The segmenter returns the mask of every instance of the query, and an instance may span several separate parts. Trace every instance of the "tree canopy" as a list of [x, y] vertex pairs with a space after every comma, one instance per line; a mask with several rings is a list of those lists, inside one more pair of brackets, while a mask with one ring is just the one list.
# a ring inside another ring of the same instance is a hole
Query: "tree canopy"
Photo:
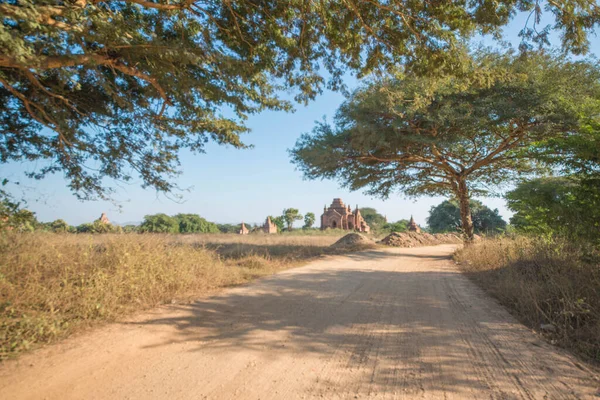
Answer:
[[[278, 96], [280, 89], [294, 89], [298, 101], [308, 101], [326, 87], [339, 89], [342, 75], [350, 70], [364, 76], [375, 70], [391, 70], [399, 67], [425, 74], [438, 70], [459, 72], [466, 61], [462, 40], [476, 33], [499, 35], [502, 27], [518, 12], [532, 12], [534, 25], [541, 13], [554, 15], [556, 29], [562, 32], [563, 48], [578, 54], [588, 50], [588, 35], [600, 21], [599, 7], [592, 1], [540, 2], [525, 0], [485, 0], [474, 2], [439, 1], [434, 4], [413, 0], [402, 2], [331, 0], [317, 2], [300, 0], [282, 1], [127, 0], [107, 1], [19, 0], [0, 3], [2, 18], [0, 46], [0, 162], [46, 160], [45, 166], [29, 175], [40, 179], [49, 173], [64, 172], [72, 190], [81, 198], [106, 197], [110, 191], [103, 178], [127, 181], [140, 177], [143, 186], [167, 192], [175, 187], [172, 178], [178, 171], [178, 150], [185, 148], [201, 153], [207, 140], [243, 148], [239, 135], [248, 130], [243, 121], [250, 114], [264, 109], [289, 110], [291, 105]], [[525, 25], [522, 36], [530, 42], [543, 42], [549, 30]]]
[[596, 240], [600, 237], [600, 180], [591, 181], [577, 176], [563, 176], [561, 177], [546, 177], [533, 179], [520, 182], [516, 188], [506, 194], [509, 209], [515, 213], [511, 219], [511, 223], [517, 230], [528, 233], [549, 235], [554, 234]]
[[40, 225], [34, 212], [19, 207], [19, 204], [10, 202], [6, 199], [0, 199], [0, 230], [14, 230], [18, 232], [28, 232], [33, 231]]
[[[460, 209], [457, 199], [443, 201], [439, 205], [431, 207], [427, 221], [429, 230], [433, 233], [455, 232], [461, 230], [461, 220]], [[505, 230], [507, 224], [499, 214], [497, 209], [491, 209], [478, 200], [470, 200], [470, 206], [473, 223], [473, 228], [475, 233], [497, 233]]]
[[121, 233], [123, 229], [119, 226], [114, 225], [109, 223], [105, 223], [99, 220], [96, 220], [90, 223], [84, 223], [76, 227], [75, 230], [78, 233], [89, 233], [93, 234], [114, 233]]
[[545, 162], [549, 163], [565, 175], [574, 175], [581, 179], [590, 179], [597, 182], [600, 177], [600, 122], [594, 104], [582, 113], [582, 123], [577, 135], [569, 135], [553, 138], [543, 143], [542, 152], [541, 156]]
[[241, 229], [241, 224], [217, 224], [217, 226], [218, 230], [222, 233], [238, 233]]
[[62, 219], [58, 219], [54, 221], [47, 224], [49, 229], [53, 232], [58, 233], [65, 233], [70, 231], [70, 227], [68, 223]]
[[461, 224], [468, 240], [474, 236], [469, 201], [471, 194], [487, 194], [490, 188], [536, 170], [538, 157], [548, 140], [578, 135], [582, 125], [581, 114], [598, 116], [600, 92], [600, 69], [596, 62], [570, 61], [564, 57], [542, 52], [503, 55], [487, 51], [479, 51], [473, 55], [477, 70], [489, 72], [489, 80], [473, 80], [469, 77], [425, 77], [408, 74], [402, 79], [385, 79], [371, 82], [357, 90], [339, 109], [332, 125], [326, 122], [318, 123], [311, 133], [302, 136], [291, 151], [292, 159], [308, 179], [323, 178], [336, 179], [351, 190], [366, 189], [368, 194], [387, 197], [396, 189], [409, 196], [442, 195], [458, 198], [461, 209]]
[[369, 207], [364, 207], [359, 209], [361, 215], [366, 222], [371, 228], [371, 229], [376, 230], [381, 228], [387, 223], [385, 216], [378, 213], [376, 209]]
[[372, 232], [403, 232], [407, 230], [409, 221], [405, 219], [402, 219], [395, 222], [388, 222], [386, 217], [378, 212], [375, 208], [369, 207], [364, 207], [359, 209], [361, 215], [370, 227]]
[[311, 212], [307, 212], [304, 217], [304, 224], [303, 228], [308, 229], [312, 228], [312, 227], [314, 224], [316, 219], [315, 214]]
[[178, 214], [174, 216], [169, 216], [163, 213], [146, 215], [138, 230], [143, 233], [217, 233], [221, 231], [218, 225], [208, 221], [197, 214]]
[[387, 223], [383, 226], [383, 230], [390, 232], [404, 232], [408, 230], [408, 226], [410, 221], [405, 219], [402, 219], [395, 222], [391, 222]]
[[302, 218], [304, 217], [300, 214], [298, 209], [292, 208], [287, 208], [282, 211], [282, 216], [281, 216], [286, 225], [288, 231], [291, 231], [293, 227], [294, 222], [297, 221], [304, 219]]
[[179, 225], [178, 220], [174, 218], [163, 213], [158, 214], [150, 215], [146, 215], [142, 223], [139, 228], [139, 232], [146, 233], [179, 233]]
[[196, 214], [178, 214], [173, 217], [178, 222], [179, 228], [179, 233], [216, 233], [220, 232], [219, 228], [215, 223], [210, 222]]

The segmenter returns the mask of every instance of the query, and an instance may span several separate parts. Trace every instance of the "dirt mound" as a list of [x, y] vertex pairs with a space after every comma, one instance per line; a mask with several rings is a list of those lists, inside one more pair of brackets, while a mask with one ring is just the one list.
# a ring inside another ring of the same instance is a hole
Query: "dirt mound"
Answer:
[[349, 233], [341, 238], [336, 242], [330, 246], [331, 248], [344, 249], [352, 248], [353, 249], [363, 249], [372, 248], [375, 246], [375, 242], [363, 235], [356, 233]]
[[412, 247], [433, 245], [455, 243], [461, 243], [461, 239], [458, 235], [452, 234], [435, 234], [408, 232], [393, 232], [378, 243], [395, 247]]
[[462, 243], [463, 241], [462, 237], [458, 234], [447, 233], [445, 234], [436, 234], [432, 235], [442, 244], [451, 243]]

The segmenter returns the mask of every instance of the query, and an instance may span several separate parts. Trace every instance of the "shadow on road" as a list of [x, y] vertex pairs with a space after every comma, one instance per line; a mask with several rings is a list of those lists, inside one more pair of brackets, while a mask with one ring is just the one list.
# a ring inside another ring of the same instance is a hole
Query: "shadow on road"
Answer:
[[[151, 319], [141, 324], [164, 325], [175, 329], [175, 334], [153, 347], [188, 342], [190, 351], [209, 351], [218, 350], [218, 354], [247, 350], [267, 354], [272, 358], [300, 355], [311, 353], [342, 369], [371, 371], [357, 378], [381, 392], [403, 385], [416, 393], [425, 385], [430, 389], [448, 392], [501, 393], [500, 387], [511, 387], [516, 394], [522, 391], [526, 379], [552, 388], [556, 384], [543, 368], [553, 368], [568, 376], [571, 370], [539, 355], [546, 344], [537, 342], [533, 336], [524, 343], [523, 330], [501, 309], [448, 263], [444, 268], [419, 270], [419, 263], [447, 259], [446, 255], [406, 254], [391, 254], [376, 250], [347, 255], [348, 266], [330, 269], [315, 266], [288, 272], [178, 308], [176, 317]], [[378, 261], [405, 258], [417, 266], [412, 271], [371, 269], [364, 261]], [[444, 377], [432, 382], [431, 376]], [[507, 399], [516, 398], [505, 392]], [[527, 377], [520, 376], [526, 369]]]

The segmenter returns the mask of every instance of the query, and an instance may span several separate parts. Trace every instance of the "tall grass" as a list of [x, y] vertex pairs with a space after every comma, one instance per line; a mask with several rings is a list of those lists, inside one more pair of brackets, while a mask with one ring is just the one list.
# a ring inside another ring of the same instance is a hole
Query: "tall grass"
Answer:
[[458, 251], [455, 256], [462, 269], [517, 315], [525, 323], [549, 336], [553, 342], [573, 350], [580, 354], [600, 362], [600, 255], [595, 248], [562, 240], [546, 240], [518, 237], [486, 240]]
[[320, 237], [213, 235], [146, 235], [130, 234], [82, 235], [40, 233], [24, 234], [4, 232], [0, 234], [0, 360], [42, 343], [48, 343], [64, 337], [78, 329], [102, 321], [113, 321], [131, 312], [170, 302], [174, 299], [185, 299], [202, 294], [214, 289], [246, 282], [328, 252], [327, 246], [338, 238]]

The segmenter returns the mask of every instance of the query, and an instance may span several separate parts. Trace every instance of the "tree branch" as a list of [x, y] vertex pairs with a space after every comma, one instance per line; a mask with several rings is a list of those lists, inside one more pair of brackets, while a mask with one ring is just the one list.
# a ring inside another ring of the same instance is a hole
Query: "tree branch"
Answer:
[[383, 40], [379, 35], [375, 33], [371, 27], [364, 20], [362, 16], [355, 3], [351, 0], [346, 0], [345, 3], [349, 4], [349, 6], [357, 17], [364, 29], [374, 37], [377, 41], [381, 43], [389, 49], [390, 48], [391, 48], [390, 44]]
[[[73, 146], [72, 145], [69, 140], [65, 137], [57, 123], [49, 116], [41, 106], [37, 104], [32, 102], [24, 95], [17, 90], [11, 85], [7, 81], [0, 77], [0, 83], [9, 91], [16, 97], [20, 99], [23, 103], [27, 111], [31, 116], [35, 120], [41, 124], [45, 126], [50, 128], [58, 133], [60, 142], [65, 143], [69, 146]], [[33, 110], [32, 107], [39, 111], [42, 117], [38, 116]]]
[[0, 4], [0, 13], [6, 16], [16, 19], [29, 19], [32, 17], [25, 12], [35, 13], [35, 21], [41, 24], [52, 26], [65, 31], [82, 31], [84, 27], [78, 26], [73, 26], [61, 21], [56, 20], [54, 17], [63, 15], [66, 9], [64, 6], [42, 6], [26, 7], [8, 4]]
[[0, 12], [5, 15], [14, 16], [18, 16], [19, 13], [28, 8], [34, 11], [41, 16], [52, 16], [63, 15], [65, 8], [64, 6], [43, 6], [43, 5], [32, 7], [25, 7], [17, 5], [8, 4], [4, 3], [5, 4], [0, 4]]
[[432, 152], [442, 166], [442, 168], [454, 175], [458, 173], [455, 168], [450, 165], [450, 162], [454, 163], [457, 167], [461, 168], [461, 170], [464, 169], [464, 166], [456, 162], [450, 160], [446, 157], [443, 156], [435, 144], [432, 144], [431, 149]]
[[[79, 54], [75, 55], [38, 57], [37, 62], [30, 66], [35, 69], [52, 69], [76, 66], [81, 65], [102, 65], [109, 66], [127, 75], [136, 77], [150, 84], [156, 89], [160, 96], [168, 105], [173, 105], [165, 91], [155, 78], [123, 63], [118, 60], [99, 54]], [[0, 67], [11, 68], [27, 71], [30, 68], [7, 56], [0, 55]]]
[[128, 3], [134, 3], [146, 8], [150, 8], [162, 10], [181, 10], [186, 9], [190, 7], [193, 1], [187, 0], [184, 1], [180, 4], [168, 4], [156, 3], [151, 1], [143, 0], [121, 0]]
[[[378, 8], [396, 15], [400, 17], [403, 21], [407, 27], [419, 40], [423, 40], [422, 35], [412, 27], [407, 18], [406, 14], [402, 13], [397, 10], [393, 9], [392, 7], [386, 6], [380, 2], [371, 0], [365, 0], [367, 1], [377, 8]], [[416, 20], [411, 14], [410, 19]], [[397, 4], [399, 3], [394, 3]]]
[[68, 99], [61, 95], [54, 93], [50, 91], [45, 87], [41, 83], [33, 73], [29, 70], [23, 70], [26, 77], [30, 82], [39, 88], [45, 93], [50, 96], [58, 99], [64, 102], [68, 107], [72, 109], [80, 115], [83, 116], [85, 115], [77, 109]]
[[[473, 164], [465, 170], [465, 176], [480, 168], [493, 162], [496, 156], [502, 152], [513, 148], [520, 143], [527, 128], [523, 127], [518, 127], [517, 130], [512, 133], [505, 139], [501, 143], [497, 148], [488, 154], [483, 158]], [[530, 126], [535, 124], [527, 124]]]

